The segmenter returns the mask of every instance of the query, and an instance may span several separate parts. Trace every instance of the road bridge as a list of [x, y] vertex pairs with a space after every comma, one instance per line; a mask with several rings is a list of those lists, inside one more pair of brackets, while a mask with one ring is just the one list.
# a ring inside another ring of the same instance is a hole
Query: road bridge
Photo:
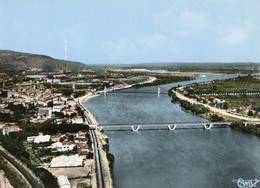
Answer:
[[[198, 127], [205, 128], [203, 129], [209, 130], [214, 127], [225, 126], [229, 127], [230, 126], [232, 122], [176, 122], [174, 123], [151, 123], [133, 124], [104, 124], [94, 125], [90, 125], [91, 127], [95, 127], [99, 129], [109, 128], [113, 128], [113, 130], [117, 128], [119, 129], [126, 128], [130, 128], [130, 130], [134, 131], [138, 131], [142, 128], [146, 127], [156, 129], [161, 129], [161, 127], [165, 127], [169, 129], [167, 130], [174, 130], [179, 127], [188, 126], [187, 128], [191, 128]], [[249, 124], [260, 124], [260, 121], [256, 122], [248, 121], [246, 121], [242, 123], [246, 126]]]
[[[124, 90], [129, 88], [118, 89], [120, 88], [108, 89], [105, 87], [104, 90], [96, 92], [97, 94], [102, 93], [104, 93], [105, 97], [108, 93], [112, 92], [110, 93], [115, 93], [126, 94], [131, 93], [138, 94], [136, 93], [145, 94], [155, 94], [159, 97], [161, 95], [168, 95], [168, 90], [163, 88], [164, 87], [158, 86], [157, 87], [157, 91], [153, 91], [154, 89], [155, 88], [150, 88], [146, 90], [142, 90], [137, 92], [138, 91]], [[162, 92], [163, 91], [165, 92]]]

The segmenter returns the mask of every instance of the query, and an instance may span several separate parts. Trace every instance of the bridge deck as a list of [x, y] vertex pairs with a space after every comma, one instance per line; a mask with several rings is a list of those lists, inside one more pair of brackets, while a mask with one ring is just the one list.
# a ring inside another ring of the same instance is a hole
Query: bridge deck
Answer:
[[[205, 124], [210, 125], [208, 124], [217, 125], [231, 125], [232, 122], [178, 122], [174, 123], [150, 123], [130, 124], [99, 124], [98, 127], [104, 127], [102, 128], [109, 127], [125, 127], [138, 126], [142, 127], [149, 126], [175, 126], [173, 125], [180, 126], [178, 125], [187, 126], [200, 126]], [[242, 123], [249, 124], [259, 124], [260, 122], [244, 122]]]

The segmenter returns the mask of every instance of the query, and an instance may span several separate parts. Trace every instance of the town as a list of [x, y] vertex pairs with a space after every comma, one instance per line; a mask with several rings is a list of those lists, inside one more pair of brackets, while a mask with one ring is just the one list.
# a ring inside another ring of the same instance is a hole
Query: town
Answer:
[[[103, 71], [99, 69], [84, 69], [78, 72], [62, 71], [43, 71], [42, 69], [32, 68], [33, 69], [23, 71], [19, 74], [15, 74], [1, 73], [0, 78], [0, 128], [3, 132], [0, 136], [0, 141], [4, 148], [22, 162], [39, 177], [39, 181], [47, 187], [63, 186], [80, 187], [97, 187], [95, 157], [93, 136], [90, 131], [95, 123], [88, 116], [92, 113], [86, 114], [81, 98], [85, 96], [91, 96], [92, 94], [137, 86], [144, 86], [188, 80], [191, 79], [187, 73], [177, 73], [159, 70], [133, 69], [111, 69], [103, 68]], [[101, 130], [96, 132], [99, 148], [103, 154], [102, 161], [109, 166], [102, 167], [106, 186], [111, 188], [112, 184], [113, 156], [109, 151], [108, 138]]]
[[[97, 187], [93, 147], [93, 137], [90, 132], [89, 122], [83, 111], [78, 105], [76, 101], [77, 98], [91, 92], [104, 88], [107, 84], [114, 85], [113, 82], [100, 80], [95, 78], [97, 75], [92, 71], [83, 70], [80, 74], [75, 75], [61, 71], [51, 72], [45, 72], [41, 70], [32, 69], [32, 70], [24, 72], [21, 75], [1, 74], [0, 83], [1, 90], [0, 93], [0, 128], [3, 132], [0, 136], [0, 141], [4, 148], [21, 161], [40, 178], [45, 187], [69, 186], [74, 187]], [[92, 80], [87, 83], [82, 82], [82, 78]], [[113, 157], [106, 148], [107, 154]], [[104, 143], [103, 147], [108, 148]], [[22, 185], [27, 185], [24, 181]], [[15, 182], [20, 184], [20, 181]]]

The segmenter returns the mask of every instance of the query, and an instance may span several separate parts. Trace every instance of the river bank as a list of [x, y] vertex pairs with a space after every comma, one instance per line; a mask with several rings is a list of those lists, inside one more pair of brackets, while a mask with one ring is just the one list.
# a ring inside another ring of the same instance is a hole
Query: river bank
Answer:
[[[234, 114], [232, 114], [230, 113], [225, 110], [216, 108], [217, 107], [213, 107], [207, 104], [204, 104], [197, 101], [195, 99], [189, 98], [178, 92], [174, 90], [171, 91], [175, 94], [175, 96], [181, 100], [182, 100], [186, 101], [192, 104], [196, 104], [201, 105], [207, 108], [212, 112], [217, 114], [231, 118], [238, 119], [238, 120], [251, 121], [259, 121], [260, 119], [258, 118], [252, 118], [241, 116]], [[203, 115], [205, 116], [201, 116], [206, 118], [209, 116]]]
[[[148, 187], [152, 188], [161, 187], [217, 187], [233, 187], [232, 180], [238, 177], [246, 177], [250, 174], [257, 177], [260, 168], [258, 163], [259, 159], [257, 147], [260, 140], [254, 136], [246, 134], [226, 128], [216, 128], [206, 131], [201, 128], [196, 129], [176, 129], [175, 131], [159, 130], [161, 131], [148, 130], [133, 132], [129, 129], [119, 131], [111, 129], [106, 129], [105, 132], [109, 139], [110, 152], [115, 156], [113, 178], [114, 188], [135, 188]], [[147, 94], [143, 93], [149, 88], [144, 88], [127, 89], [124, 94], [112, 92], [108, 97], [100, 96], [90, 100], [85, 104], [91, 111], [97, 115], [99, 124], [111, 124], [115, 123], [122, 124], [149, 123], [188, 122], [207, 122], [206, 120], [192, 113], [182, 110], [179, 104], [170, 102], [170, 98], [166, 95], [162, 95], [158, 98], [157, 94]], [[230, 76], [207, 75], [206, 78], [197, 77], [195, 82], [202, 82], [210, 80], [222, 79]], [[174, 86], [192, 84], [193, 80], [187, 82], [175, 83], [162, 86], [167, 90]], [[158, 86], [151, 86], [149, 90], [156, 93]], [[246, 149], [242, 151], [248, 155], [241, 155], [241, 147]], [[184, 177], [190, 177], [189, 181]], [[132, 91], [137, 93], [130, 93]]]
[[[102, 171], [103, 175], [104, 185], [107, 188], [112, 188], [113, 186], [112, 171], [109, 166], [110, 166], [110, 162], [107, 157], [109, 153], [109, 151], [105, 151], [104, 146], [104, 145], [108, 145], [109, 148], [108, 142], [107, 144], [106, 140], [108, 139], [107, 135], [99, 130], [94, 130], [94, 131], [96, 135], [98, 144], [98, 148], [100, 152], [100, 156], [102, 165]], [[76, 99], [75, 100], [84, 111], [86, 116], [87, 116], [87, 120], [88, 124], [95, 126], [97, 126], [99, 123], [92, 113], [91, 113], [83, 103], [95, 97], [100, 96], [100, 94], [98, 94], [88, 93], [87, 95], [80, 97]], [[130, 88], [137, 84], [130, 84], [128, 85], [121, 85], [113, 87], [107, 89], [106, 92]], [[153, 82], [157, 80], [155, 77], [150, 77], [146, 80], [138, 84], [148, 84]], [[97, 177], [95, 173], [93, 177]], [[106, 91], [101, 91], [101, 92], [105, 92]]]
[[[108, 137], [100, 132], [98, 129], [94, 130], [94, 134], [96, 135], [98, 145], [97, 143], [97, 145], [100, 155], [101, 164], [102, 172], [104, 183], [104, 187], [107, 188], [113, 188], [113, 183], [112, 176], [110, 172], [109, 163], [106, 153], [103, 148], [104, 143], [103, 142], [104, 138]], [[79, 98], [75, 100], [78, 102], [78, 103], [83, 109], [87, 118], [88, 124], [95, 125], [95, 126], [99, 124], [98, 122], [92, 113], [87, 109], [83, 103], [83, 102], [100, 95], [92, 95], [92, 93], [91, 93], [87, 95]], [[93, 179], [97, 177], [98, 176], [93, 170]], [[95, 186], [96, 186], [97, 182], [96, 181], [92, 181]], [[97, 169], [95, 165], [93, 169]], [[98, 175], [101, 176], [101, 174]]]

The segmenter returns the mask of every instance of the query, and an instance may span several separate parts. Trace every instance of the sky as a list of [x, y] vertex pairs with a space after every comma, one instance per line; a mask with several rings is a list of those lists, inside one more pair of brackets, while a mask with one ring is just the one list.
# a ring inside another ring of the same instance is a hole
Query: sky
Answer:
[[67, 60], [78, 61], [88, 64], [105, 64], [120, 63], [125, 64], [159, 62], [260, 62], [260, 0], [21, 0], [0, 0], [0, 49], [48, 55], [54, 58], [65, 59], [65, 39], [67, 43]]

